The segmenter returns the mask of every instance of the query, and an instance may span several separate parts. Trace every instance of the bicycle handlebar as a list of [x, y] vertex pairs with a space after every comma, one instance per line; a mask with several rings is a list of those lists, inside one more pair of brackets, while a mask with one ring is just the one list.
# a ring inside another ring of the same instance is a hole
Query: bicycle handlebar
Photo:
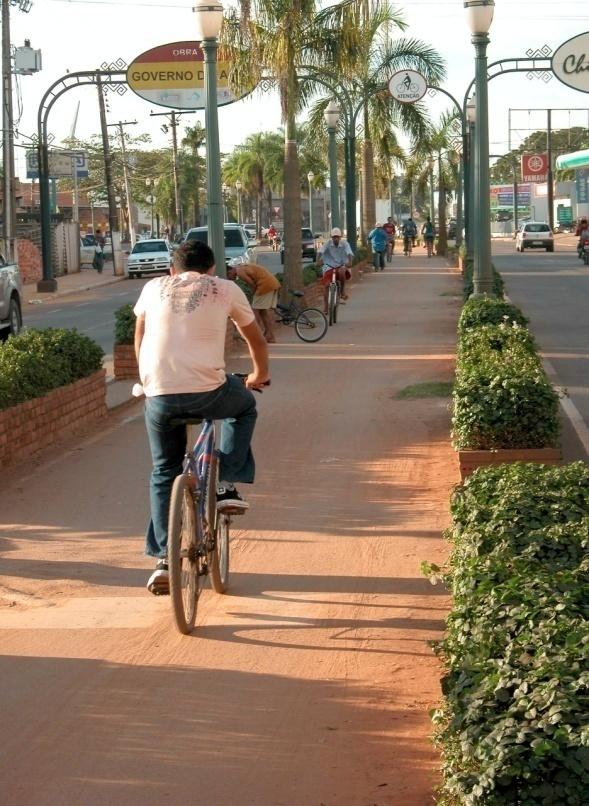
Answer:
[[[272, 384], [270, 379], [263, 383], [258, 387], [252, 387], [252, 390], [261, 393], [263, 391], [261, 387], [268, 387]], [[236, 377], [240, 379], [244, 384], [249, 375], [248, 373], [231, 373]]]

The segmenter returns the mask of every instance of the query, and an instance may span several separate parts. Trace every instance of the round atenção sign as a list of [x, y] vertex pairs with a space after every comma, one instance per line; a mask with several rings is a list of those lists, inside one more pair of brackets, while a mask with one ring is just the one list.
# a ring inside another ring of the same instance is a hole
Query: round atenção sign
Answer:
[[427, 81], [421, 73], [413, 70], [403, 70], [395, 73], [389, 81], [389, 92], [394, 99], [402, 103], [411, 104], [415, 103], [421, 99], [426, 93], [427, 89]]
[[553, 55], [551, 64], [553, 73], [561, 82], [570, 87], [583, 92], [589, 92], [589, 32], [585, 32], [570, 39], [560, 45]]
[[[127, 71], [127, 84], [138, 95], [151, 103], [174, 109], [205, 109], [204, 54], [198, 41], [182, 41], [161, 45], [144, 52], [134, 59]], [[217, 100], [219, 106], [230, 104], [239, 99], [229, 87], [229, 74], [230, 64], [225, 51], [220, 48], [218, 52], [217, 71]]]

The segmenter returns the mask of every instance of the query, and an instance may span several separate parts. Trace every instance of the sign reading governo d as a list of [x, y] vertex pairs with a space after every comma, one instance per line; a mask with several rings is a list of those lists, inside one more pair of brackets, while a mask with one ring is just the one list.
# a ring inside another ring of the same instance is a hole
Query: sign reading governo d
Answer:
[[555, 76], [564, 84], [579, 91], [589, 93], [589, 32], [585, 32], [570, 39], [559, 46], [552, 58], [552, 70]]

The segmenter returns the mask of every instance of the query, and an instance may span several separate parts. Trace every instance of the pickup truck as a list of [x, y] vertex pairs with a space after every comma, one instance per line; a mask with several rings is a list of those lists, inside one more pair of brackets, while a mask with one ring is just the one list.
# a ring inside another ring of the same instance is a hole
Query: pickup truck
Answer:
[[0, 254], [0, 340], [4, 340], [10, 335], [16, 335], [22, 329], [22, 282], [18, 265], [14, 263], [8, 263], [2, 254]]

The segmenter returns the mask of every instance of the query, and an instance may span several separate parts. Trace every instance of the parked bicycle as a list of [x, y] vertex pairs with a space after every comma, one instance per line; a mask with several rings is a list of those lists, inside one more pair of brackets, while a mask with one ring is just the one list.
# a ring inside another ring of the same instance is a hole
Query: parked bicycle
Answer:
[[323, 338], [327, 331], [328, 325], [327, 319], [324, 313], [317, 308], [309, 307], [305, 308], [301, 308], [296, 304], [295, 299], [304, 297], [303, 293], [299, 291], [290, 291], [291, 300], [289, 305], [279, 304], [277, 306], [276, 321], [286, 325], [294, 325], [295, 332], [300, 339], [306, 342], [316, 342]]
[[[184, 459], [182, 473], [174, 480], [171, 496], [169, 516], [168, 556], [170, 591], [174, 619], [179, 632], [189, 634], [194, 627], [203, 578], [210, 576], [212, 587], [217, 593], [223, 593], [227, 590], [229, 579], [229, 552], [231, 517], [244, 511], [225, 509], [221, 512], [217, 511], [216, 493], [218, 480], [218, 463], [217, 430], [214, 421], [197, 418], [178, 418], [171, 421], [173, 425], [187, 426], [188, 445], [194, 445], [188, 449]], [[194, 427], [202, 425], [200, 432], [194, 439]], [[239, 375], [243, 380], [248, 376]]]

